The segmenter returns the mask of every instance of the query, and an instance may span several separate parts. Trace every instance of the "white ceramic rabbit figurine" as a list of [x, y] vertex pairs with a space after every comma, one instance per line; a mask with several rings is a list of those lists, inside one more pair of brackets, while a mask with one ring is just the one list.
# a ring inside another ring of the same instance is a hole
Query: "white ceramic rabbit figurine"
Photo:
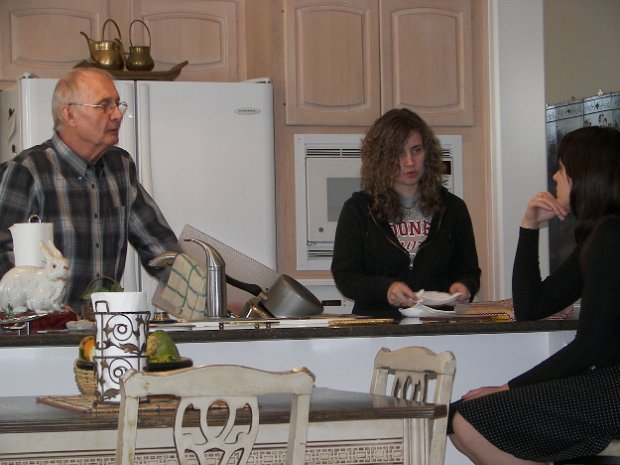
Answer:
[[45, 313], [52, 310], [60, 310], [64, 296], [67, 282], [70, 272], [69, 262], [55, 246], [52, 241], [48, 240], [46, 245], [43, 241], [39, 241], [39, 247], [45, 262], [44, 267], [26, 266], [18, 266], [7, 271], [0, 281], [0, 309], [6, 310], [10, 304], [14, 308], [25, 307], [38, 313]]

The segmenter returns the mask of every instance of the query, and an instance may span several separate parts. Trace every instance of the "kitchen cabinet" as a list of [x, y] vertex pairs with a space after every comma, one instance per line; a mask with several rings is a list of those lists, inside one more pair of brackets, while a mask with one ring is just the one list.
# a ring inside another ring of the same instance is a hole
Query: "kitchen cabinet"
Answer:
[[[58, 77], [82, 60], [89, 57], [86, 41], [79, 31], [96, 40], [101, 40], [101, 28], [106, 18], [113, 18], [118, 24], [126, 51], [132, 42], [136, 45], [148, 45], [148, 32], [139, 22], [135, 25], [129, 38], [131, 20], [139, 19], [147, 23], [151, 36], [151, 54], [155, 61], [155, 70], [164, 71], [185, 60], [190, 62], [182, 71], [180, 80], [207, 81], [238, 81], [246, 78], [246, 58], [245, 3], [251, 0], [178, 0], [174, 2], [163, 0], [93, 0], [86, 2], [82, 0], [0, 0], [0, 80], [14, 80], [24, 73], [29, 72], [44, 77]], [[106, 29], [106, 39], [118, 37], [116, 29], [109, 23]]]
[[472, 0], [287, 0], [285, 4], [285, 70], [286, 124], [294, 125], [368, 126], [385, 111], [394, 107], [407, 107], [418, 113], [433, 126], [469, 126], [473, 124], [472, 41]]
[[285, 2], [285, 61], [286, 123], [301, 125], [369, 125], [380, 113], [379, 54], [378, 30], [379, 26], [379, 5], [377, 0], [340, 1], [316, 0], [291, 0]]
[[166, 0], [132, 0], [131, 5], [131, 18], [141, 19], [148, 25], [152, 38], [152, 54], [157, 66], [167, 69], [187, 59], [190, 63], [183, 71], [183, 80], [206, 81], [237, 81], [245, 78], [245, 2], [241, 0], [177, 0], [173, 2]]

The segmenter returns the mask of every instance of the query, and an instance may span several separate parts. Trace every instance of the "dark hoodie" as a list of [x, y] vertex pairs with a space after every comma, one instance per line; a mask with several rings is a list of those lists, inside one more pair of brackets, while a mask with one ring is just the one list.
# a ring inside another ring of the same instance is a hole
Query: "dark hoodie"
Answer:
[[471, 220], [465, 202], [442, 187], [443, 209], [432, 218], [429, 235], [420, 247], [412, 264], [408, 253], [400, 244], [387, 221], [379, 221], [370, 212], [370, 197], [362, 192], [357, 192], [345, 202], [339, 218], [335, 238], [334, 253], [331, 270], [338, 288], [343, 295], [355, 301], [353, 313], [359, 315], [400, 318], [400, 311], [387, 302], [387, 290], [394, 281], [403, 281], [415, 291], [421, 290], [447, 292], [452, 283], [460, 282], [466, 285], [472, 297], [479, 291], [481, 271], [479, 267]]

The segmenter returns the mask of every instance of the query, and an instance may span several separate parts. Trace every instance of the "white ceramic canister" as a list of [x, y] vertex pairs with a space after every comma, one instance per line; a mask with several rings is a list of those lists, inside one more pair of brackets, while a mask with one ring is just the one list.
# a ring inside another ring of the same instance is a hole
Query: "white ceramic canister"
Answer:
[[44, 260], [39, 247], [39, 242], [42, 241], [46, 244], [48, 240], [53, 242], [53, 223], [42, 223], [37, 215], [32, 215], [27, 223], [17, 223], [8, 228], [12, 235], [15, 261], [15, 266], [31, 266], [40, 267], [44, 266]]

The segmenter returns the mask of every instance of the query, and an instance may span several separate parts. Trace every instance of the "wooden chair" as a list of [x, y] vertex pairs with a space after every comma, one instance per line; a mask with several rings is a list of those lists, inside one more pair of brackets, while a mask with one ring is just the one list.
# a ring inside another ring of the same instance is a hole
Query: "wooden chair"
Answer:
[[613, 440], [609, 445], [609, 446], [596, 456], [591, 456], [578, 458], [562, 461], [554, 462], [555, 465], [581, 464], [586, 465], [620, 465], [620, 440]]
[[[196, 462], [202, 465], [207, 463], [206, 452], [211, 451], [210, 463], [214, 463], [213, 454], [219, 457], [219, 465], [227, 465], [231, 456], [238, 457], [238, 465], [246, 465], [257, 436], [259, 425], [258, 395], [273, 393], [292, 393], [290, 424], [286, 457], [286, 465], [303, 465], [308, 425], [310, 395], [314, 384], [314, 375], [304, 367], [285, 372], [270, 372], [234, 365], [213, 365], [162, 372], [146, 373], [133, 370], [125, 373], [121, 381], [121, 400], [118, 425], [116, 456], [116, 465], [134, 465], [135, 456], [139, 403], [139, 399], [151, 395], [173, 395], [179, 398], [173, 429], [174, 442], [180, 465], [188, 465], [187, 451], [194, 455]], [[200, 427], [184, 428], [183, 421], [186, 411], [190, 408], [198, 412]], [[207, 411], [216, 407], [225, 419], [224, 426], [208, 425]], [[250, 416], [249, 424], [235, 425], [239, 408], [244, 412], [246, 418]]]
[[[406, 347], [395, 351], [385, 348], [380, 349], [375, 358], [370, 390], [370, 394], [382, 394], [420, 402], [429, 402], [449, 405], [451, 398], [453, 382], [456, 367], [455, 356], [450, 351], [437, 354], [423, 347]], [[418, 450], [421, 455], [415, 459], [419, 464], [427, 456], [431, 465], [443, 465], [445, 456], [447, 417], [432, 421], [430, 428], [430, 444], [424, 446], [429, 448], [428, 455]], [[391, 386], [388, 390], [388, 380], [391, 380]]]

